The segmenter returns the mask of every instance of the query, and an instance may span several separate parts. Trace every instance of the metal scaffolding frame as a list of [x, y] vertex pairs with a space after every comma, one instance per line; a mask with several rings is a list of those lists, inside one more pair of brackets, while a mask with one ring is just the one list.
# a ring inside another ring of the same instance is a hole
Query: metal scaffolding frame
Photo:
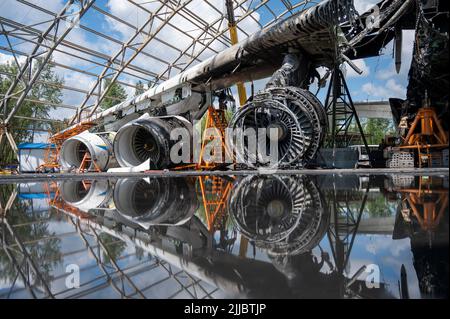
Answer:
[[[116, 13], [107, 5], [90, 0], [67, 0], [57, 13], [42, 4], [37, 4], [27, 0], [11, 0], [8, 5], [16, 5], [27, 9], [29, 14], [38, 14], [43, 20], [27, 24], [18, 16], [11, 17], [0, 15], [0, 53], [11, 55], [13, 62], [19, 69], [18, 75], [0, 74], [13, 79], [8, 91], [1, 96], [0, 140], [5, 136], [13, 149], [17, 152], [16, 144], [10, 131], [18, 128], [10, 127], [11, 121], [20, 109], [24, 102], [41, 104], [73, 111], [72, 122], [80, 121], [83, 111], [94, 114], [114, 83], [122, 85], [130, 90], [136, 89], [138, 81], [151, 86], [159, 83], [214, 54], [218, 53], [221, 47], [231, 46], [225, 2], [209, 0], [200, 2], [215, 14], [210, 17], [196, 11], [199, 2], [195, 0], [157, 0], [153, 1], [131, 0], [122, 0], [139, 15], [146, 17], [137, 23]], [[244, 23], [251, 21], [258, 29], [305, 8], [312, 1], [308, 0], [285, 0], [281, 1], [261, 0], [233, 0], [233, 7], [236, 13], [236, 28], [241, 33], [240, 40], [250, 35]], [[65, 102], [58, 104], [31, 98], [28, 93], [37, 84], [53, 85], [40, 79], [40, 74], [47, 64], [53, 66], [62, 73], [69, 72], [91, 78], [93, 80], [77, 83], [78, 88], [67, 84], [59, 87], [66, 92], [77, 95], [78, 105]], [[95, 29], [84, 20], [91, 14], [113, 22], [119, 26], [132, 32], [130, 36], [118, 36], [118, 32], [108, 32], [101, 28]], [[75, 37], [70, 37], [74, 30], [100, 44], [94, 48]], [[160, 46], [162, 51], [166, 50], [174, 53], [169, 57], [165, 57], [151, 50], [153, 45]], [[164, 37], [164, 31], [170, 31], [187, 41], [176, 41]], [[187, 30], [177, 24], [181, 20], [186, 21], [193, 29]], [[138, 56], [149, 60], [144, 63], [135, 60]], [[41, 62], [36, 69], [35, 62], [39, 58]], [[107, 53], [100, 46], [111, 48]], [[103, 85], [105, 79], [111, 80], [108, 85]], [[259, 18], [264, 15], [264, 24]]]
[[343, 296], [347, 294], [353, 294], [349, 288], [366, 269], [365, 265], [361, 267], [349, 278], [346, 277], [345, 272], [350, 260], [350, 257], [361, 220], [363, 214], [365, 209], [371, 185], [367, 184], [366, 189], [361, 191], [362, 199], [358, 201], [356, 207], [352, 207], [351, 202], [353, 201], [352, 196], [347, 190], [338, 190], [333, 182], [333, 190], [330, 191], [327, 205], [330, 210], [330, 225], [327, 231], [327, 235], [340, 284], [339, 287]]

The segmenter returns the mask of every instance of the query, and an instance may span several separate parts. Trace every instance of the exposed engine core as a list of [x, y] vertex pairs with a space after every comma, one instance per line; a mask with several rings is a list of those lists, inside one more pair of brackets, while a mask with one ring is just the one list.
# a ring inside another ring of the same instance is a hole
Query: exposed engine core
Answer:
[[79, 168], [87, 152], [91, 159], [87, 168], [88, 171], [92, 171], [97, 168], [103, 171], [110, 167], [114, 162], [112, 154], [112, 146], [109, 135], [114, 135], [114, 133], [104, 133], [100, 134], [96, 133], [91, 133], [87, 131], [68, 139], [62, 144], [60, 155], [60, 163], [63, 170], [66, 170], [74, 168]]
[[290, 192], [292, 189], [296, 189], [296, 181], [290, 178], [286, 178], [275, 176], [270, 176], [262, 178], [255, 176], [250, 176], [238, 182], [233, 190], [229, 202], [229, 212], [233, 219], [235, 224], [241, 233], [248, 238], [257, 242], [273, 243], [281, 240], [287, 236], [295, 229], [298, 224], [302, 214], [302, 203], [298, 200], [297, 196], [301, 196], [301, 193]]
[[171, 148], [176, 142], [170, 138], [171, 131], [178, 128], [186, 129], [192, 135], [192, 125], [186, 119], [177, 116], [151, 117], [147, 113], [138, 119], [130, 122], [123, 126], [117, 133], [114, 140], [113, 147], [116, 158], [120, 166], [125, 167], [130, 167], [137, 166], [150, 159], [150, 167], [160, 169], [171, 167], [172, 163], [170, 157], [170, 152]]
[[323, 237], [328, 226], [329, 212], [325, 209], [325, 204], [319, 191], [311, 180], [304, 176], [275, 176], [266, 177], [256, 176], [250, 176], [238, 181], [232, 192], [229, 202], [229, 212], [235, 224], [243, 235], [254, 242], [257, 247], [267, 249], [271, 256], [282, 256], [300, 254], [315, 247]]
[[[326, 134], [328, 124], [325, 110], [321, 102], [310, 91], [298, 87], [305, 79], [305, 74], [300, 65], [305, 66], [305, 61], [301, 55], [287, 54], [281, 67], [274, 73], [263, 91], [257, 94], [233, 116], [230, 126], [233, 130], [240, 129], [236, 131], [243, 135], [249, 128], [257, 131], [262, 128], [277, 129], [276, 137], [278, 144], [277, 164], [271, 161], [270, 165], [278, 167], [299, 166], [304, 166], [315, 157], [317, 151], [321, 145]], [[250, 141], [238, 136], [237, 140], [240, 144], [235, 147], [239, 160], [251, 167], [267, 166], [268, 164], [259, 160], [263, 155], [271, 152], [267, 149], [259, 149], [256, 154], [252, 154], [255, 150], [252, 146]], [[266, 141], [267, 146], [271, 141]], [[273, 154], [269, 154], [273, 158]]]
[[121, 216], [131, 222], [136, 223], [145, 228], [147, 228], [152, 225], [160, 225], [164, 224], [173, 225], [180, 225], [190, 219], [195, 212], [198, 206], [193, 183], [189, 180], [181, 178], [172, 179], [164, 178], [134, 179], [131, 178], [118, 180], [114, 189], [114, 202], [117, 210]]

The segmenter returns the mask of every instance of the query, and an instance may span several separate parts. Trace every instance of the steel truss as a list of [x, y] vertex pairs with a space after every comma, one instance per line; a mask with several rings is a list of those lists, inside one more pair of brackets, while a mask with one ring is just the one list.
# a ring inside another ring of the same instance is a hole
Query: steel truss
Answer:
[[330, 227], [328, 228], [327, 235], [329, 242], [338, 277], [341, 296], [352, 294], [350, 287], [366, 269], [366, 265], [360, 268], [349, 278], [345, 275], [346, 269], [349, 263], [352, 249], [358, 230], [361, 219], [365, 208], [369, 193], [369, 183], [362, 196], [362, 200], [358, 201], [359, 207], [352, 207], [351, 202], [352, 201], [351, 195], [352, 191], [341, 190], [339, 191], [334, 187], [330, 194], [328, 201], [328, 206], [330, 210]]
[[327, 111], [327, 115], [331, 118], [331, 133], [329, 139], [329, 146], [334, 149], [336, 147], [347, 147], [351, 145], [352, 139], [349, 130], [353, 120], [355, 120], [359, 133], [368, 155], [370, 152], [366, 138], [357, 113], [346, 82], [345, 77], [339, 66], [337, 64], [332, 72], [331, 79], [326, 97], [325, 106]]

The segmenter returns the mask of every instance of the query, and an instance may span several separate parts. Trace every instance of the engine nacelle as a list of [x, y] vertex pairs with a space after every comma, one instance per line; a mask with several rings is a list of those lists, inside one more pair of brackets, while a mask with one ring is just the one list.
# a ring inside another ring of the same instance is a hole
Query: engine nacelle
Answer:
[[198, 204], [193, 182], [191, 180], [182, 178], [154, 178], [138, 179], [126, 178], [124, 179], [119, 179], [115, 185], [113, 198], [116, 209], [119, 214], [128, 221], [141, 226], [147, 229], [151, 226], [156, 225], [179, 225], [183, 224], [189, 220], [198, 208]]
[[192, 124], [184, 118], [179, 116], [172, 116], [152, 117], [147, 114], [145, 114], [138, 119], [128, 123], [118, 130], [113, 143], [114, 153], [117, 161], [121, 167], [134, 167], [139, 165], [150, 159], [151, 168], [158, 169], [163, 169], [173, 166], [170, 156], [171, 147], [177, 142], [170, 138], [171, 130], [179, 128], [186, 129], [189, 135], [192, 136]]
[[88, 171], [93, 171], [97, 168], [105, 172], [109, 167], [113, 167], [115, 162], [112, 152], [112, 145], [111, 140], [115, 133], [93, 133], [86, 131], [80, 134], [67, 139], [62, 145], [60, 153], [60, 163], [63, 170], [66, 170], [80, 167], [83, 158], [88, 152], [92, 160], [87, 168]]
[[61, 197], [65, 202], [75, 207], [84, 212], [87, 212], [91, 209], [95, 209], [105, 205], [109, 202], [112, 197], [112, 188], [110, 184], [107, 180], [79, 181], [65, 180], [59, 186]]

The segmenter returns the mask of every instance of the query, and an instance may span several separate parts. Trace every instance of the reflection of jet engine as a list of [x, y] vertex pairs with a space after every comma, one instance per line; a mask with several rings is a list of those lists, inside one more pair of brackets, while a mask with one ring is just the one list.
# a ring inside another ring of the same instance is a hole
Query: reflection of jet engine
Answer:
[[230, 197], [229, 211], [239, 231], [246, 237], [254, 241], [257, 246], [269, 249], [273, 255], [290, 253], [295, 254], [313, 248], [322, 237], [327, 226], [328, 218], [319, 192], [312, 182], [305, 177], [289, 176], [270, 176], [264, 177], [250, 176], [240, 181], [233, 191]]
[[184, 223], [192, 217], [198, 206], [195, 194], [193, 181], [181, 178], [161, 178], [135, 179], [127, 178], [118, 180], [115, 186], [114, 193], [114, 201], [117, 211], [126, 219], [147, 229], [152, 225], [179, 225]]
[[88, 155], [90, 159], [89, 166], [86, 167], [88, 171], [99, 170], [103, 171], [112, 166], [114, 162], [112, 154], [112, 145], [109, 137], [115, 133], [101, 133], [103, 134], [91, 133], [86, 131], [82, 133], [67, 139], [62, 145], [60, 153], [60, 164], [63, 169], [79, 168], [83, 162], [83, 158]]
[[304, 253], [311, 250], [318, 245], [324, 236], [329, 226], [329, 213], [322, 198], [320, 193], [312, 181], [303, 177], [303, 186], [305, 191], [303, 204], [302, 215], [298, 226], [284, 239], [271, 245], [267, 246], [269, 255], [275, 256], [296, 255]]
[[184, 133], [188, 133], [190, 138], [192, 131], [192, 124], [183, 118], [178, 116], [156, 117], [150, 117], [147, 113], [136, 120], [130, 122], [119, 129], [114, 140], [114, 152], [118, 162], [123, 167], [130, 167], [137, 166], [150, 159], [149, 165], [153, 168], [159, 169], [171, 167], [172, 163], [170, 156], [170, 152], [172, 147], [177, 141], [170, 139], [171, 132], [175, 129], [184, 129]]
[[112, 189], [110, 184], [107, 180], [81, 181], [77, 181], [65, 180], [60, 184], [59, 188], [61, 196], [64, 201], [72, 206], [77, 208], [83, 212], [87, 212], [91, 209], [98, 208], [105, 205], [110, 200], [112, 193]]

